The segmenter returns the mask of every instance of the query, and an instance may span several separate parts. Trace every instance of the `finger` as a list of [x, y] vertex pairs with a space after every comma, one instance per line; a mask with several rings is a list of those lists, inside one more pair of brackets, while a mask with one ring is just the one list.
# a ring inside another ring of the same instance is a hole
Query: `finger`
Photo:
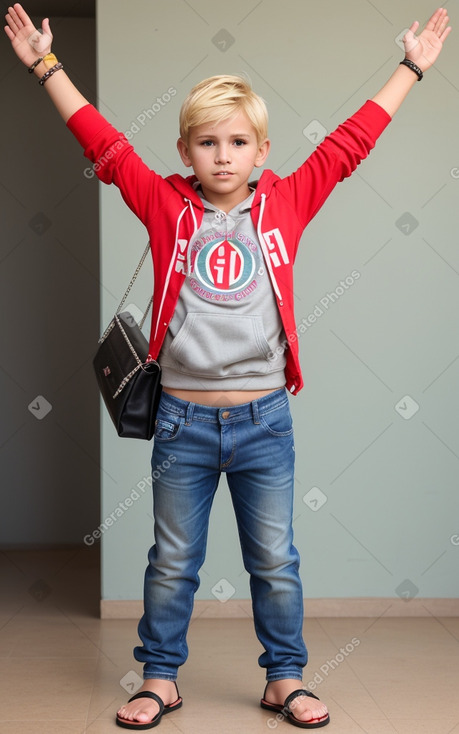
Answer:
[[8, 25], [4, 27], [5, 32], [8, 37], [10, 41], [13, 41], [15, 37], [15, 35]]
[[23, 23], [20, 15], [17, 11], [21, 9], [21, 7], [18, 3], [16, 6], [12, 6], [8, 8], [11, 18], [19, 30], [23, 27]]
[[412, 51], [418, 43], [418, 40], [414, 33], [412, 29], [417, 27], [416, 22], [414, 22], [403, 38], [403, 40], [405, 47], [405, 51], [408, 52]]
[[19, 3], [16, 3], [13, 8], [13, 9], [17, 16], [22, 26], [23, 25], [27, 25], [32, 24], [32, 22], [30, 18], [23, 8]]
[[45, 18], [42, 22], [42, 28], [44, 33], [46, 33], [52, 37], [52, 35], [50, 27], [49, 18]]
[[441, 18], [441, 19], [437, 24], [435, 29], [435, 33], [438, 37], [441, 41], [447, 28], [449, 20], [449, 17], [446, 15]]
[[437, 23], [444, 11], [443, 8], [438, 8], [433, 14], [429, 20], [426, 24], [425, 29], [428, 30], [435, 30], [436, 25]]
[[450, 25], [449, 27], [445, 29], [445, 30], [440, 37], [440, 39], [439, 39], [442, 43], [445, 41], [452, 29], [452, 28]]
[[5, 18], [8, 24], [11, 29], [15, 34], [19, 32], [20, 28], [20, 22], [17, 15], [12, 7], [7, 10], [9, 11]]
[[441, 36], [448, 24], [450, 19], [446, 14], [441, 20], [436, 30], [439, 36]]
[[447, 13], [446, 9], [439, 9], [437, 18], [436, 18], [434, 27], [433, 31], [438, 32], [440, 28], [441, 29], [443, 30], [445, 26], [444, 27], [445, 18], [447, 18]]

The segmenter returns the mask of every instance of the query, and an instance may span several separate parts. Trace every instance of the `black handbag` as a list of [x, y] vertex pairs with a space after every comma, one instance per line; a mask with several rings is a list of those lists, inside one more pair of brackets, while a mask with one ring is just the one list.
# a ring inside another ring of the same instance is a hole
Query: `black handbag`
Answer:
[[119, 436], [124, 437], [150, 440], [154, 434], [155, 418], [161, 393], [161, 367], [156, 361], [147, 361], [149, 344], [141, 330], [151, 306], [151, 298], [139, 325], [130, 311], [122, 311], [123, 306], [150, 248], [148, 244], [123, 298], [113, 318], [99, 341], [99, 347], [93, 360], [93, 364], [100, 391], [106, 407]]

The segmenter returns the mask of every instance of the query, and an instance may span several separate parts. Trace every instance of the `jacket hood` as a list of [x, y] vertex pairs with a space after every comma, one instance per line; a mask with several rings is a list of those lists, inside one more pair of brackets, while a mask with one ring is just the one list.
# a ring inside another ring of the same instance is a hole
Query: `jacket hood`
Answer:
[[172, 174], [166, 178], [166, 181], [171, 184], [182, 197], [191, 201], [192, 205], [196, 208], [202, 210], [204, 209], [202, 201], [193, 186], [194, 183], [199, 179], [194, 175], [188, 176], [186, 178], [179, 174]]
[[253, 203], [253, 207], [259, 206], [261, 201], [262, 193], [267, 197], [269, 197], [274, 184], [281, 178], [271, 170], [267, 169], [263, 171], [259, 180], [250, 184], [250, 186], [254, 186], [256, 189], [255, 195]]

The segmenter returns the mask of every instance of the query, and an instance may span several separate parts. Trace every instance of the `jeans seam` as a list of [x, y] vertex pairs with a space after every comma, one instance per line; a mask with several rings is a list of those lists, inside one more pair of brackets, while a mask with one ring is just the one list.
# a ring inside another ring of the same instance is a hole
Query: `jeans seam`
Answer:
[[227, 468], [231, 463], [233, 459], [235, 454], [236, 444], [234, 427], [232, 426], [231, 425], [232, 439], [232, 445], [230, 458], [224, 463], [219, 467], [223, 470]]

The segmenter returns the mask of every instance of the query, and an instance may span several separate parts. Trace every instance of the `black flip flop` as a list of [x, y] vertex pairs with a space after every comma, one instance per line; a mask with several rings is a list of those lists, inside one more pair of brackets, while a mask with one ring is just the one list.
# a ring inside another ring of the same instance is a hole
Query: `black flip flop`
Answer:
[[140, 692], [129, 699], [128, 703], [134, 700], [142, 698], [149, 698], [155, 700], [159, 706], [159, 711], [151, 721], [146, 723], [122, 719], [117, 713], [116, 721], [117, 725], [124, 728], [134, 730], [145, 730], [153, 728], [159, 724], [163, 715], [167, 714], [181, 707], [183, 702], [177, 690], [178, 697], [176, 701], [170, 704], [166, 705], [158, 695], [149, 691]]
[[295, 726], [306, 729], [310, 729], [322, 727], [326, 725], [330, 722], [330, 716], [327, 714], [326, 716], [316, 719], [312, 719], [308, 721], [303, 721], [296, 718], [289, 707], [292, 701], [299, 696], [308, 696], [320, 701], [320, 699], [309, 691], [302, 689], [297, 689], [290, 694], [285, 700], [283, 705], [270, 703], [265, 700], [264, 696], [260, 703], [261, 708], [282, 714], [285, 719], [290, 723]]

